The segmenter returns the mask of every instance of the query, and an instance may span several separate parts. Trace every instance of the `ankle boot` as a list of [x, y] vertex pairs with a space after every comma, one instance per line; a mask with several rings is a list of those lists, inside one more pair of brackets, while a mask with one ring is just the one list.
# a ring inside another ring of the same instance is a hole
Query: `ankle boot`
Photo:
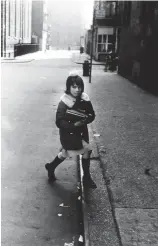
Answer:
[[90, 169], [89, 171], [90, 167], [90, 159], [86, 159], [82, 158], [82, 166], [84, 174], [83, 179], [83, 183], [85, 187], [92, 188], [94, 189], [98, 187], [96, 185], [95, 183], [92, 179], [90, 173]]
[[48, 172], [48, 175], [49, 181], [55, 181], [56, 179], [54, 172], [56, 167], [62, 162], [65, 160], [61, 159], [57, 156], [56, 156], [54, 160], [52, 162], [48, 163], [45, 164], [45, 167]]

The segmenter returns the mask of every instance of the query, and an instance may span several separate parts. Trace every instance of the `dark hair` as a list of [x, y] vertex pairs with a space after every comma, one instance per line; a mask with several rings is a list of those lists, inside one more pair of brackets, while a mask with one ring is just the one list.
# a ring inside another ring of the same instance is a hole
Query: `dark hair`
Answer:
[[77, 75], [78, 76], [69, 76], [66, 81], [66, 88], [65, 92], [66, 94], [70, 94], [70, 87], [75, 84], [80, 87], [81, 87], [81, 93], [83, 93], [84, 89], [84, 83], [81, 77]]

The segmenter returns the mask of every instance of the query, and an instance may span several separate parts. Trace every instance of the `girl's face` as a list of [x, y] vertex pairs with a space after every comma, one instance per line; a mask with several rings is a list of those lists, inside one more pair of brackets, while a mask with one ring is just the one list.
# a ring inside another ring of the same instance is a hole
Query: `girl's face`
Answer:
[[73, 84], [70, 88], [70, 94], [74, 97], [76, 98], [77, 97], [81, 95], [81, 91], [82, 91], [81, 87], [75, 84]]

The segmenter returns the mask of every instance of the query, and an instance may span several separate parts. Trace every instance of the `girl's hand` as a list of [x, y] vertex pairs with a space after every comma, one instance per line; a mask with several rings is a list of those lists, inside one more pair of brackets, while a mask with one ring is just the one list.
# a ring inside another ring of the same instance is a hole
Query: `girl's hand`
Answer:
[[78, 121], [73, 124], [77, 127], [82, 126], [83, 126], [85, 122], [83, 121], [85, 120], [80, 120], [82, 121]]

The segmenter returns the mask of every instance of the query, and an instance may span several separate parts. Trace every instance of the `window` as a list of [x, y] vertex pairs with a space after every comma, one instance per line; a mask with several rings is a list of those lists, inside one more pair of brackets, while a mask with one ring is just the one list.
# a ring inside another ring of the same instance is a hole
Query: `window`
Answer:
[[98, 35], [98, 52], [102, 52], [104, 47], [103, 46], [103, 36], [105, 35]]
[[113, 43], [114, 41], [114, 35], [108, 35], [108, 43]]
[[107, 35], [103, 35], [103, 43], [107, 43], [106, 42]]
[[106, 44], [98, 44], [98, 52], [106, 52]]
[[101, 50], [102, 52], [106, 52], [106, 43], [103, 43], [101, 46]]
[[116, 3], [115, 2], [111, 2], [105, 1], [105, 7], [106, 13], [106, 17], [110, 17], [115, 15], [116, 13]]
[[113, 48], [113, 44], [109, 44], [108, 42], [107, 52], [110, 52]]
[[101, 44], [98, 44], [98, 52], [101, 52]]
[[102, 35], [98, 35], [98, 52], [108, 52], [112, 50], [113, 48], [114, 46], [115, 48], [115, 44], [114, 41], [115, 43], [114, 35], [108, 35], [104, 34]]
[[98, 35], [98, 43], [102, 43], [102, 35]]

